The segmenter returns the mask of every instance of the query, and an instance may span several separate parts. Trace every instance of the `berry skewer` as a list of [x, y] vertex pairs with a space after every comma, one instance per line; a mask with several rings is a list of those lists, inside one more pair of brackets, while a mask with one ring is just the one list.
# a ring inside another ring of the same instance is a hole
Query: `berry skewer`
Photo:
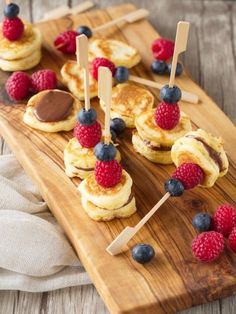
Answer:
[[82, 25], [77, 28], [77, 31], [70, 30], [62, 33], [58, 35], [59, 36], [55, 39], [54, 44], [55, 48], [64, 52], [69, 53], [74, 53], [72, 41], [74, 40], [77, 35], [82, 34], [86, 35], [89, 38], [93, 36], [93, 34], [104, 30], [107, 28], [111, 27], [121, 22], [129, 23], [133, 23], [139, 20], [148, 16], [150, 12], [144, 9], [139, 9], [135, 11], [120, 17], [104, 24], [92, 29], [85, 25]]

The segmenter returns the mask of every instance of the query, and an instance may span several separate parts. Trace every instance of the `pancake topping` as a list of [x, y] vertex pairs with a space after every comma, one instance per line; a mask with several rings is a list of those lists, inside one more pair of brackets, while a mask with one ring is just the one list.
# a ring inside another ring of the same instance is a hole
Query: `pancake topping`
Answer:
[[35, 108], [34, 113], [37, 119], [43, 122], [55, 122], [65, 120], [70, 114], [73, 107], [74, 100], [72, 96], [68, 93], [66, 93], [58, 91], [49, 91], [40, 99]]
[[215, 150], [204, 141], [205, 140], [199, 137], [195, 137], [194, 135], [188, 135], [185, 137], [192, 138], [193, 138], [198, 141], [201, 142], [208, 152], [210, 157], [211, 157], [218, 166], [221, 173], [224, 170], [222, 161], [220, 157], [220, 152], [218, 152]]
[[151, 144], [151, 142], [145, 139], [143, 141], [146, 146], [155, 151], [170, 151], [171, 149], [171, 147], [164, 146], [160, 145], [161, 146], [155, 146]]

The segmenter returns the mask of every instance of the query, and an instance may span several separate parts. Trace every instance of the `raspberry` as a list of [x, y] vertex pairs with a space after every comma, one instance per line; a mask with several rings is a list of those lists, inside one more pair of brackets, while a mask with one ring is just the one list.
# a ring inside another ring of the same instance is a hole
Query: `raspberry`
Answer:
[[[76, 32], [72, 30], [68, 30], [59, 34], [56, 38], [54, 42], [54, 45], [58, 50], [64, 53], [73, 54], [76, 52], [76, 36], [80, 35]], [[59, 47], [57, 48], [57, 46], [61, 46]]]
[[78, 122], [77, 123], [74, 129], [74, 135], [82, 146], [88, 148], [94, 147], [100, 140], [101, 138], [102, 133], [101, 129], [101, 125], [96, 121], [94, 124], [90, 125], [84, 125]]
[[213, 229], [218, 232], [222, 233], [223, 235], [227, 237], [230, 233], [235, 226], [236, 228], [236, 208], [229, 204], [224, 204], [222, 205], [221, 205], [217, 208], [215, 213], [213, 217]]
[[19, 39], [22, 35], [24, 31], [24, 25], [22, 21], [17, 17], [16, 17], [12, 19], [6, 18], [3, 21], [2, 28], [3, 36], [9, 40], [10, 41], [14, 41]]
[[152, 44], [152, 49], [153, 55], [155, 59], [165, 61], [169, 59], [173, 56], [174, 50], [174, 42], [171, 41], [164, 38], [157, 38], [159, 39], [154, 40]]
[[194, 187], [198, 185], [202, 182], [204, 177], [204, 173], [202, 169], [196, 164], [192, 163], [184, 163], [178, 167], [173, 174], [172, 177], [181, 181], [185, 189], [185, 190], [194, 188]]
[[112, 187], [119, 183], [121, 179], [122, 172], [122, 168], [120, 164], [115, 160], [111, 160], [113, 161], [96, 161], [95, 168], [95, 178], [98, 184], [106, 188]]
[[214, 260], [219, 257], [219, 255], [223, 252], [224, 246], [224, 239], [222, 234], [214, 231], [210, 231], [208, 232], [204, 232], [199, 235], [193, 239], [192, 244], [192, 252], [195, 257], [196, 258], [201, 261], [206, 262], [210, 262]]
[[57, 80], [55, 72], [54, 71], [45, 69], [46, 70], [40, 70], [32, 74], [31, 78], [32, 84], [32, 88], [34, 92], [39, 92], [43, 90], [53, 89], [56, 88], [57, 84]]
[[6, 82], [5, 87], [7, 92], [9, 96], [12, 100], [20, 100], [24, 99], [28, 96], [30, 89], [31, 85], [31, 81], [29, 76], [26, 73], [22, 72], [14, 72], [8, 79]]
[[111, 70], [112, 74], [113, 77], [115, 74], [116, 69], [114, 63], [113, 63], [109, 60], [105, 58], [99, 57], [97, 58], [95, 58], [92, 62], [92, 66], [91, 73], [94, 79], [98, 80], [98, 69], [100, 66], [107, 67]]
[[170, 104], [163, 102], [161, 102], [157, 108], [154, 114], [155, 121], [157, 125], [161, 128], [165, 130], [170, 130], [176, 127], [179, 121], [180, 117], [180, 110], [178, 104]]
[[236, 227], [234, 227], [231, 232], [229, 236], [228, 241], [229, 246], [233, 251], [234, 252], [236, 253]]

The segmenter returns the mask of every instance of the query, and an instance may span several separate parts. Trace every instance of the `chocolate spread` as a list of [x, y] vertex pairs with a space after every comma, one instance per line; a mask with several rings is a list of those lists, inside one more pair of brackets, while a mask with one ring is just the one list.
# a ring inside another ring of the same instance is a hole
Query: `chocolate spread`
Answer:
[[221, 173], [224, 170], [222, 161], [220, 157], [220, 153], [215, 150], [204, 141], [205, 140], [199, 137], [195, 137], [194, 135], [188, 135], [185, 137], [192, 138], [193, 138], [202, 143], [208, 152], [210, 157], [213, 159], [218, 166]]
[[171, 147], [163, 146], [158, 146], [160, 147], [156, 146], [153, 146], [150, 141], [144, 139], [143, 142], [144, 142], [146, 146], [155, 151], [170, 151], [171, 149]]
[[37, 119], [43, 122], [55, 122], [60, 121], [65, 119], [70, 115], [72, 108], [72, 107], [74, 100], [72, 96], [70, 94], [58, 91], [48, 91], [45, 95], [41, 97], [36, 106], [34, 111], [34, 115], [35, 115]]

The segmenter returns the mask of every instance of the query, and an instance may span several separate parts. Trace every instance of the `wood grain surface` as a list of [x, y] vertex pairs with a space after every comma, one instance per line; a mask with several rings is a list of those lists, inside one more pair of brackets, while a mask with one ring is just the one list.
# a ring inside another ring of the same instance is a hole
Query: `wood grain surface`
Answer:
[[[37, 295], [35, 294], [30, 294], [13, 292], [11, 293], [6, 292], [0, 296], [1, 300], [1, 305], [12, 303], [14, 303], [14, 310], [12, 306], [12, 311], [17, 311], [21, 312], [24, 307], [26, 313], [29, 309], [29, 308], [34, 309], [36, 312], [39, 311], [39, 305], [46, 304], [50, 307], [44, 306], [42, 311], [48, 311], [48, 313], [55, 312], [55, 308], [59, 314], [64, 312], [62, 304], [60, 301], [64, 298], [64, 292], [73, 295], [72, 291], [77, 288], [73, 288], [71, 289], [64, 289], [57, 293], [51, 292], [53, 293], [46, 294], [42, 299], [42, 294], [37, 294], [38, 298], [32, 298], [31, 295]], [[196, 1], [197, 5], [193, 6], [193, 10], [188, 4], [187, 6], [187, 1], [179, 1], [180, 4], [184, 9], [182, 13], [186, 14], [186, 12], [192, 12], [195, 16], [199, 15], [199, 26], [201, 26], [201, 20], [204, 16], [207, 17], [210, 13], [210, 9], [213, 2], [214, 2], [214, 8], [219, 8], [221, 9], [214, 10], [215, 18], [219, 17], [224, 14], [226, 14], [227, 18], [223, 21], [227, 24], [229, 20], [228, 17], [234, 7], [231, 2], [226, 4], [221, 2], [211, 1], [211, 3], [207, 1]], [[217, 302], [196, 308], [196, 309], [191, 310], [191, 313], [234, 313], [234, 297], [222, 302], [221, 303]], [[210, 74], [208, 70], [205, 73], [203, 68], [198, 66], [198, 58], [195, 58], [196, 62], [190, 63], [190, 69], [192, 72], [192, 74], [197, 74], [195, 78], [197, 79], [203, 76], [205, 77], [216, 76], [216, 71], [211, 71]], [[236, 116], [232, 112], [229, 105], [227, 103], [227, 89], [217, 88], [216, 93], [217, 97], [221, 94], [224, 102], [224, 109], [228, 109], [228, 113], [231, 114], [231, 117]], [[162, 15], [164, 11], [164, 17], [168, 12], [168, 10], [163, 10], [163, 8], [167, 9], [168, 7], [173, 9], [172, 12], [172, 16], [175, 15], [176, 1], [169, 1], [169, 3], [163, 4], [162, 1], [158, 1], [158, 6], [161, 6], [162, 10]], [[95, 313], [96, 309], [92, 307], [93, 302], [94, 298], [90, 299], [91, 312], [86, 307], [82, 308], [80, 307], [77, 312], [76, 306], [70, 308], [71, 313]], [[162, 34], [166, 34], [170, 33], [173, 38], [174, 34], [174, 30], [175, 26], [172, 19], [172, 24], [164, 28], [163, 22], [161, 25], [163, 30]], [[228, 76], [222, 77], [220, 81], [220, 84], [227, 82], [227, 77], [229, 78], [234, 72], [233, 71], [227, 71]], [[220, 39], [227, 38], [228, 32], [229, 31], [225, 31], [222, 38], [222, 33], [219, 34]], [[202, 6], [209, 8], [201, 12], [198, 11], [199, 8], [204, 7]], [[150, 1], [143, 1], [142, 5], [150, 5]], [[216, 63], [217, 57], [214, 58], [214, 53], [212, 53], [213, 58], [212, 63]], [[231, 40], [227, 42], [228, 47], [233, 44]], [[213, 48], [215, 48], [210, 45], [208, 52], [210, 53]], [[223, 59], [223, 65], [227, 65], [227, 60]], [[102, 313], [104, 309], [100, 309], [97, 313]], [[193, 55], [190, 54], [189, 58], [193, 60]], [[213, 84], [212, 83], [208, 85], [211, 89]], [[202, 60], [209, 60], [203, 56]], [[202, 42], [202, 38], [196, 40]], [[205, 85], [205, 80], [203, 80], [202, 84]], [[203, 71], [203, 75], [198, 75]], [[77, 291], [78, 295], [80, 293], [78, 289]], [[52, 299], [55, 301], [53, 302], [49, 301]], [[8, 312], [11, 313], [10, 307]], [[50, 1], [51, 5], [54, 1]], [[176, 16], [180, 12], [177, 11]], [[186, 313], [190, 313], [190, 311], [186, 311]], [[232, 50], [228, 49], [229, 53]], [[4, 296], [9, 295], [9, 298]], [[72, 303], [74, 298], [71, 298]], [[36, 299], [41, 300], [36, 302]], [[188, 54], [185, 57], [186, 60]], [[47, 300], [48, 298], [48, 302], [44, 302]], [[208, 25], [209, 29], [211, 27]], [[213, 69], [217, 68], [215, 66]], [[161, 18], [159, 21], [161, 22]], [[49, 297], [53, 295], [53, 297]], [[18, 300], [22, 302], [18, 302]], [[203, 42], [204, 45], [204, 39]]]

